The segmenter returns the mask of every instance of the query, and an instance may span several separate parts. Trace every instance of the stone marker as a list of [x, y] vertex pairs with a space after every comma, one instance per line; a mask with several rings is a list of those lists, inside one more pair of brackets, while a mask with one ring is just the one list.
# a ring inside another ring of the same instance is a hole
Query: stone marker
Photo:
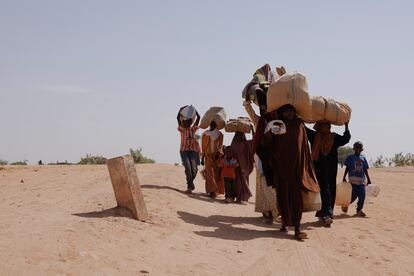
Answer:
[[144, 221], [148, 220], [148, 215], [143, 195], [135, 167], [135, 163], [130, 155], [123, 156], [114, 158], [107, 160], [107, 165], [118, 206], [126, 208], [131, 211], [134, 216], [137, 220]]

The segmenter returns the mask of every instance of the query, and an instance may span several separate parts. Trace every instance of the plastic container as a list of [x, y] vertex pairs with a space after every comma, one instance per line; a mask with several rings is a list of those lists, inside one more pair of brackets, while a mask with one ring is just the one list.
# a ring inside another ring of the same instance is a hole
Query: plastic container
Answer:
[[303, 207], [303, 212], [319, 211], [322, 207], [321, 197], [319, 191], [318, 193], [307, 191], [302, 191]]
[[335, 205], [344, 207], [348, 207], [350, 205], [352, 197], [352, 186], [350, 183], [346, 182], [340, 182], [342, 183], [338, 183], [336, 187], [336, 196]]
[[366, 195], [369, 197], [376, 197], [378, 196], [380, 191], [380, 187], [378, 185], [374, 184], [370, 184], [366, 186]]

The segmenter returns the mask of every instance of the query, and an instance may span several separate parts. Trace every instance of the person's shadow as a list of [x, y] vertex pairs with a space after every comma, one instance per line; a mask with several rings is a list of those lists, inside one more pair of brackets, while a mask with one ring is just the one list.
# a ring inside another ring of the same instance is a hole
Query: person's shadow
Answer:
[[194, 193], [188, 193], [185, 191], [180, 190], [176, 188], [168, 186], [163, 186], [150, 184], [147, 184], [140, 186], [144, 189], [148, 189], [167, 190], [174, 191], [188, 196], [190, 198], [202, 201], [213, 203], [220, 203], [225, 204], [224, 200], [209, 197], [207, 194], [198, 193], [192, 192]]
[[[267, 225], [261, 218], [247, 217], [236, 217], [220, 215], [213, 215], [206, 217], [182, 211], [178, 211], [177, 213], [180, 219], [187, 223], [190, 223], [199, 226], [215, 228], [210, 231], [194, 231], [195, 234], [200, 236], [214, 238], [239, 241], [244, 240], [250, 240], [260, 238], [269, 238], [292, 239], [291, 235], [279, 231], [279, 225]], [[246, 224], [264, 228], [266, 228], [262, 230], [249, 229], [242, 226]]]

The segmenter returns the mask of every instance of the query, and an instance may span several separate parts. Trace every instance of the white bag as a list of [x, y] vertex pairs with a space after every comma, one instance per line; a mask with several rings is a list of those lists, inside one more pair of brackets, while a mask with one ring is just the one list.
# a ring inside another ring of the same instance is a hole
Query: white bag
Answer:
[[286, 127], [283, 121], [279, 120], [273, 120], [268, 123], [265, 129], [265, 134], [269, 132], [270, 131], [275, 135], [282, 135], [286, 133]]
[[346, 182], [341, 182], [336, 185], [336, 196], [335, 205], [343, 207], [347, 207], [350, 205], [352, 197], [352, 186], [350, 183]]
[[303, 212], [319, 211], [322, 207], [321, 197], [319, 192], [303, 191], [302, 192], [303, 208]]
[[182, 120], [190, 120], [188, 119], [194, 120], [196, 116], [196, 110], [194, 106], [190, 105], [187, 106], [181, 110], [180, 115]]
[[377, 197], [380, 191], [380, 187], [378, 185], [374, 184], [370, 184], [366, 186], [366, 195], [369, 197]]

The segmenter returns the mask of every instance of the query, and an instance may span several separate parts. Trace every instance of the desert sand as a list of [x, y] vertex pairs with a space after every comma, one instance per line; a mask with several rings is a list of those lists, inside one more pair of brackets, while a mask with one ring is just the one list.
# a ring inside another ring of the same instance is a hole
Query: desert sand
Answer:
[[[292, 239], [292, 230], [288, 235], [278, 232], [279, 224], [266, 225], [258, 213], [254, 213], [254, 196], [247, 205], [224, 204], [221, 199], [214, 200], [205, 197], [203, 179], [197, 177], [195, 194], [189, 196], [181, 191], [185, 188], [183, 166], [155, 164], [136, 166], [150, 216], [150, 221], [143, 223], [122, 215], [117, 209], [112, 187], [106, 166], [7, 166], [0, 168], [0, 275], [132, 275], [334, 275], [414, 275], [414, 168], [388, 168], [371, 170], [372, 180], [382, 188], [378, 198], [369, 199], [365, 208], [367, 218], [354, 217], [354, 203], [346, 216], [337, 208], [335, 221], [331, 228], [320, 227], [315, 221], [314, 213], [306, 213], [303, 219], [304, 227], [310, 238], [303, 243]], [[251, 187], [254, 194], [255, 181], [252, 173]]]

